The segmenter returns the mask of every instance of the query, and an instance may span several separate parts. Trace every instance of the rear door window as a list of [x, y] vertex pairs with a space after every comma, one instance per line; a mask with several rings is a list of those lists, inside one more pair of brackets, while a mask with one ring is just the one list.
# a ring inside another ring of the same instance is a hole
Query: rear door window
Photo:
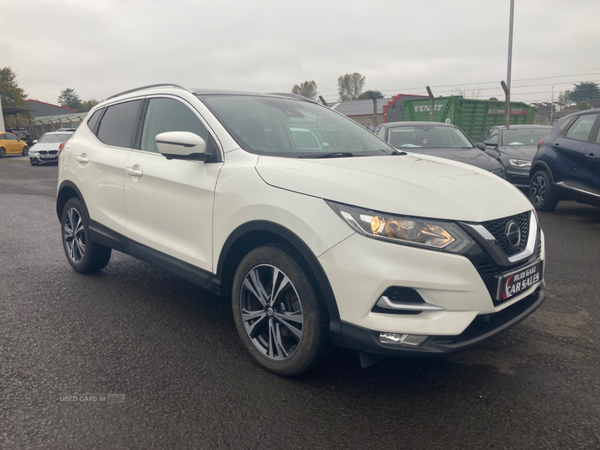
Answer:
[[121, 103], [108, 107], [101, 120], [97, 134], [98, 139], [104, 143], [115, 147], [132, 148], [134, 141], [135, 130], [142, 99], [133, 101]]

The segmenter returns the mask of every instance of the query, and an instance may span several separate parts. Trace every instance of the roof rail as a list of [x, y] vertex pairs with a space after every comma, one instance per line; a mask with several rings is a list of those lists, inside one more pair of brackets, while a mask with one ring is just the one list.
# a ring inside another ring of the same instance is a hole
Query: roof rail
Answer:
[[268, 93], [271, 95], [276, 95], [288, 97], [293, 98], [300, 100], [309, 101], [315, 103], [319, 103], [314, 100], [307, 97], [305, 97], [301, 95], [290, 93]]
[[122, 95], [128, 94], [137, 91], [150, 88], [168, 86], [180, 88], [185, 90], [191, 93], [194, 93], [194, 91], [186, 87], [179, 85], [171, 83], [159, 83], [161, 84], [156, 84], [144, 86], [129, 90], [113, 95], [107, 98], [106, 100], [112, 99]]

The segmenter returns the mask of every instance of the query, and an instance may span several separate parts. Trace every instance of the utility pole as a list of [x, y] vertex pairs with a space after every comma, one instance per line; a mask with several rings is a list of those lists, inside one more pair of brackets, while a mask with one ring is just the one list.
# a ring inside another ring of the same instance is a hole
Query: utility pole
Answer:
[[553, 123], [553, 118], [554, 100], [554, 86], [553, 84], [552, 89], [551, 103], [550, 120], [550, 125], [554, 124]]
[[376, 96], [374, 92], [371, 92], [369, 93], [373, 101], [373, 127], [377, 127], [377, 100]]
[[510, 0], [510, 8], [509, 31], [509, 36], [508, 53], [507, 76], [507, 83], [508, 89], [510, 92], [511, 84], [511, 75], [512, 55], [513, 33], [514, 9], [514, 0]]
[[504, 124], [508, 130], [509, 129], [510, 113], [510, 90], [507, 85], [504, 81], [501, 81], [501, 85], [504, 91], [505, 95], [505, 103]]
[[426, 89], [428, 93], [430, 100], [430, 106], [429, 117], [429, 121], [432, 122], [434, 121], [434, 97], [432, 91], [429, 86], [426, 86]]

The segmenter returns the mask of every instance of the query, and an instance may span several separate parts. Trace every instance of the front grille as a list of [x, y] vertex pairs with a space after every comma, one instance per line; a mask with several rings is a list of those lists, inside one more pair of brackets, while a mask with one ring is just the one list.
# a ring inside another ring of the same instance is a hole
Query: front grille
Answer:
[[490, 295], [495, 306], [499, 305], [502, 301], [497, 301], [496, 297], [498, 288], [498, 283], [500, 278], [503, 274], [517, 270], [530, 264], [539, 259], [541, 252], [541, 241], [536, 252], [528, 258], [512, 265], [502, 267], [497, 265], [483, 248], [478, 245], [471, 250], [466, 256], [470, 260], [481, 277]]
[[52, 150], [48, 151], [44, 150], [42, 150], [37, 153], [44, 155], [48, 154], [55, 155], [59, 152], [56, 150]]
[[[517, 215], [485, 222], [481, 223], [494, 237], [499, 245], [507, 256], [509, 257], [522, 251], [526, 247], [529, 233], [529, 217], [530, 211]], [[509, 243], [506, 234], [506, 226], [513, 218], [517, 223], [521, 233], [521, 240], [519, 245], [517, 248], [513, 249]]]

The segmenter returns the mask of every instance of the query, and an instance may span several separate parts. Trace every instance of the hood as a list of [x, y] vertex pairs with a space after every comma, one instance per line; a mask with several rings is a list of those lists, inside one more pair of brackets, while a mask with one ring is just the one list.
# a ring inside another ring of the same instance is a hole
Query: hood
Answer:
[[517, 214], [532, 209], [530, 202], [518, 189], [493, 174], [471, 166], [440, 158], [412, 154], [401, 156], [384, 156], [317, 159], [301, 159], [261, 156], [255, 168], [265, 182], [272, 186], [338, 202], [383, 212], [431, 218], [479, 222]]
[[503, 166], [496, 160], [483, 151], [477, 148], [470, 148], [459, 149], [455, 148], [417, 149], [412, 148], [410, 149], [400, 149], [400, 150], [442, 158], [448, 159], [472, 165], [488, 171], [500, 169]]
[[532, 161], [537, 151], [537, 144], [532, 146], [503, 146], [499, 148], [499, 152], [505, 155], [510, 158]]
[[41, 151], [58, 150], [61, 143], [38, 143], [34, 145], [30, 148], [31, 153], [32, 152]]

